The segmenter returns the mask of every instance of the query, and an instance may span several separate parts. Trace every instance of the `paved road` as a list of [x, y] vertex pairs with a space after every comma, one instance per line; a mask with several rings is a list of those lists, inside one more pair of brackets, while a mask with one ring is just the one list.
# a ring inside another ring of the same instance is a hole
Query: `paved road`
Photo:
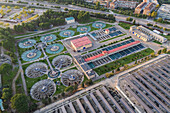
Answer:
[[[116, 20], [120, 21], [122, 20], [126, 20], [127, 17], [130, 17], [128, 16], [114, 13], [110, 11], [109, 12], [96, 10], [92, 9], [85, 8], [77, 6], [71, 5], [63, 5], [51, 3], [45, 2], [41, 2], [26, 0], [21, 0], [27, 2], [28, 2], [30, 6], [40, 7], [44, 7], [45, 6], [46, 8], [55, 9], [50, 6], [60, 6], [62, 11], [64, 8], [67, 8], [71, 10], [76, 10], [87, 11], [95, 13], [110, 14], [117, 15], [115, 16]], [[135, 19], [137, 23], [147, 25], [145, 24], [150, 23], [154, 24], [157, 22], [155, 22], [151, 20], [144, 19], [133, 17], [131, 17]], [[157, 25], [160, 26], [168, 28], [170, 28], [170, 25], [166, 24], [157, 23]], [[44, 4], [44, 6], [37, 6], [36, 3]], [[14, 3], [10, 3], [13, 4], [17, 4], [15, 1]], [[35, 5], [32, 5], [33, 2]]]
[[41, 49], [43, 53], [45, 58], [47, 61], [51, 71], [53, 71], [53, 68], [48, 58], [48, 57], [45, 52], [43, 47], [42, 46], [41, 44]]
[[19, 77], [21, 70], [19, 69], [15, 77], [12, 82], [12, 87], [13, 95], [17, 94], [16, 93], [16, 84], [15, 84], [18, 77]]
[[22, 68], [22, 64], [20, 60], [19, 54], [17, 48], [17, 44], [16, 42], [15, 47], [17, 52], [16, 56], [17, 54], [17, 58], [19, 65], [19, 69], [21, 72], [21, 76], [24, 90], [26, 96], [27, 94], [28, 96], [27, 88], [25, 80], [24, 73]]

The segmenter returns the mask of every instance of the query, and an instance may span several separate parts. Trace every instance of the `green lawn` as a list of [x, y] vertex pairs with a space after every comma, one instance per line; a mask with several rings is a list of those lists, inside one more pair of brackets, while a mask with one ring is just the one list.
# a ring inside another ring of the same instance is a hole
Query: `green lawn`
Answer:
[[167, 35], [165, 35], [161, 35], [164, 37], [168, 39], [169, 42], [170, 39], [170, 35], [165, 36]]
[[148, 48], [146, 49], [141, 51], [130, 55], [117, 60], [102, 66], [94, 69], [94, 71], [95, 71], [99, 74], [97, 75], [101, 75], [107, 72], [109, 72], [119, 67], [121, 67], [125, 65], [126, 64], [128, 64], [132, 62], [142, 58], [149, 55], [154, 52], [152, 49]]
[[158, 41], [155, 40], [151, 42], [153, 42], [161, 45], [163, 44]]
[[25, 75], [26, 86], [27, 84], [27, 89], [28, 93], [29, 93], [32, 86], [36, 83], [41, 80], [47, 79], [49, 77], [46, 75], [41, 76], [43, 77], [33, 78], [29, 78], [26, 76]]
[[22, 81], [21, 74], [20, 74], [15, 83], [16, 83], [16, 93], [23, 93], [24, 92], [23, 85]]
[[111, 27], [115, 26], [114, 25], [106, 24], [106, 25], [103, 29]]
[[[35, 33], [36, 32], [32, 32], [30, 33], [18, 34], [14, 35], [14, 37], [19, 36], [27, 35]], [[24, 36], [23, 38], [25, 38]]]
[[75, 32], [73, 36], [79, 35], [80, 33], [81, 32], [77, 32], [77, 28], [78, 26], [75, 28], [70, 27], [68, 30], [71, 30]]
[[130, 29], [131, 25], [132, 27], [133, 25], [121, 22], [120, 21], [118, 25], [124, 28], [125, 29]]
[[68, 69], [64, 71], [62, 71], [62, 73], [67, 72], [65, 71], [72, 70], [73, 69], [78, 70], [76, 66], [75, 67]]
[[92, 17], [87, 21], [83, 22], [79, 22], [80, 24], [84, 24], [92, 22], [99, 21], [101, 19], [93, 18]]
[[95, 81], [92, 82], [95, 84], [101, 82], [103, 80], [105, 80], [104, 76], [103, 78], [101, 78]]
[[[9, 75], [2, 75], [2, 84], [3, 88], [5, 86], [11, 87], [12, 83], [12, 82], [18, 71], [18, 70], [17, 66], [12, 72], [13, 73], [9, 73]], [[10, 71], [11, 71], [11, 70], [10, 69]]]

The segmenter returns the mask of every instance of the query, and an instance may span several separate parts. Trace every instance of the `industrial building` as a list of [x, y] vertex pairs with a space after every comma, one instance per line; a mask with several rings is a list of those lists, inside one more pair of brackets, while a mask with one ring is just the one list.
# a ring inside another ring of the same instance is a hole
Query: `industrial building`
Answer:
[[156, 6], [157, 5], [151, 2], [144, 8], [143, 14], [148, 15], [155, 9]]
[[131, 26], [130, 31], [130, 32], [136, 36], [144, 41], [151, 41], [153, 39], [162, 43], [164, 43], [168, 40], [162, 36], [161, 36], [154, 32], [142, 26], [137, 26], [139, 27], [133, 26]]
[[132, 1], [118, 0], [114, 0], [114, 1], [110, 3], [110, 8], [113, 9], [120, 7], [121, 8], [131, 8], [132, 9], [136, 7], [138, 3], [139, 2]]
[[134, 104], [133, 106], [139, 111], [143, 113], [145, 112], [149, 113], [156, 112], [163, 113], [167, 113], [170, 111], [169, 104], [170, 103], [169, 96], [170, 95], [169, 90], [170, 64], [170, 56], [164, 54], [150, 61], [149, 61], [135, 69], [125, 74], [117, 80], [119, 81], [117, 87], [122, 94], [129, 100], [129, 102]]
[[140, 14], [144, 9], [147, 5], [147, 2], [143, 2], [139, 4], [135, 9], [135, 14]]
[[75, 51], [81, 51], [88, 48], [92, 47], [92, 41], [86, 36], [83, 37], [69, 41], [71, 42], [71, 45]]
[[68, 24], [75, 23], [75, 18], [73, 17], [67, 17], [69, 18], [65, 18], [66, 23]]
[[170, 4], [162, 4], [157, 13], [157, 17], [165, 19], [170, 20]]

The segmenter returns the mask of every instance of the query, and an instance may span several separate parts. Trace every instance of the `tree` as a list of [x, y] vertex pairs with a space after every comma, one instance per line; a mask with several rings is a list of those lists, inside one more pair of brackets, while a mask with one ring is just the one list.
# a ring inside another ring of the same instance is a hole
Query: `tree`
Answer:
[[1, 65], [0, 68], [0, 75], [1, 73], [3, 77], [4, 76], [8, 75], [11, 71], [12, 70], [12, 66], [10, 64], [6, 63], [5, 63]]
[[155, 53], [153, 53], [155, 52], [151, 53], [151, 57], [155, 57]]
[[90, 79], [89, 79], [85, 81], [85, 85], [89, 86], [93, 84], [92, 80]]
[[106, 73], [105, 75], [108, 79], [110, 77], [110, 73]]
[[64, 8], [64, 11], [68, 11], [68, 8]]
[[162, 18], [158, 18], [157, 20], [158, 22], [162, 22], [164, 20]]
[[65, 92], [71, 92], [75, 89], [74, 88], [73, 86], [69, 86], [65, 88]]
[[107, 73], [104, 75], [108, 78], [114, 75], [114, 73], [110, 72], [112, 73]]
[[165, 48], [161, 51], [164, 53], [168, 52], [167, 51], [167, 48]]
[[7, 6], [3, 5], [2, 4], [1, 8], [5, 8]]
[[11, 99], [11, 106], [12, 108], [17, 110], [17, 112], [21, 113], [25, 113], [29, 111], [28, 99], [26, 95], [22, 94], [15, 94]]
[[9, 9], [12, 7], [8, 6], [6, 7]]
[[96, 2], [96, 8], [99, 9], [100, 7], [100, 2]]
[[120, 71], [120, 70], [119, 66], [116, 70], [116, 71]]
[[42, 101], [43, 104], [46, 105], [48, 104], [48, 102], [47, 98], [43, 98]]
[[159, 6], [159, 5], [160, 4], [156, 5], [156, 8], [160, 7]]
[[136, 24], [136, 20], [134, 20], [133, 23], [134, 26]]
[[21, 8], [18, 6], [13, 7], [16, 9], [17, 9]]
[[82, 82], [81, 85], [82, 88], [84, 88], [84, 82]]
[[1, 98], [5, 100], [5, 101], [10, 100], [12, 96], [12, 92], [11, 89], [7, 88], [3, 88], [2, 93], [3, 91], [2, 96]]
[[148, 16], [151, 16], [151, 14], [150, 12]]
[[74, 90], [77, 90], [78, 89], [78, 85], [76, 83], [74, 86]]
[[126, 21], [129, 21], [130, 19], [130, 17], [126, 18]]
[[160, 50], [156, 53], [160, 55], [161, 54], [161, 50]]
[[168, 29], [164, 27], [163, 30], [166, 31]]
[[155, 18], [157, 16], [157, 12], [153, 11], [151, 15], [151, 17]]

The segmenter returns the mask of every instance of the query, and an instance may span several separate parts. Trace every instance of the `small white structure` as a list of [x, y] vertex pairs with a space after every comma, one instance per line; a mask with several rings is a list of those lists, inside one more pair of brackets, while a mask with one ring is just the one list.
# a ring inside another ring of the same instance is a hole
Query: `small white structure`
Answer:
[[152, 31], [158, 34], [160, 34], [160, 32], [156, 30], [154, 30]]
[[68, 24], [75, 23], [75, 18], [73, 17], [67, 17], [69, 18], [65, 18], [65, 20], [67, 23]]

